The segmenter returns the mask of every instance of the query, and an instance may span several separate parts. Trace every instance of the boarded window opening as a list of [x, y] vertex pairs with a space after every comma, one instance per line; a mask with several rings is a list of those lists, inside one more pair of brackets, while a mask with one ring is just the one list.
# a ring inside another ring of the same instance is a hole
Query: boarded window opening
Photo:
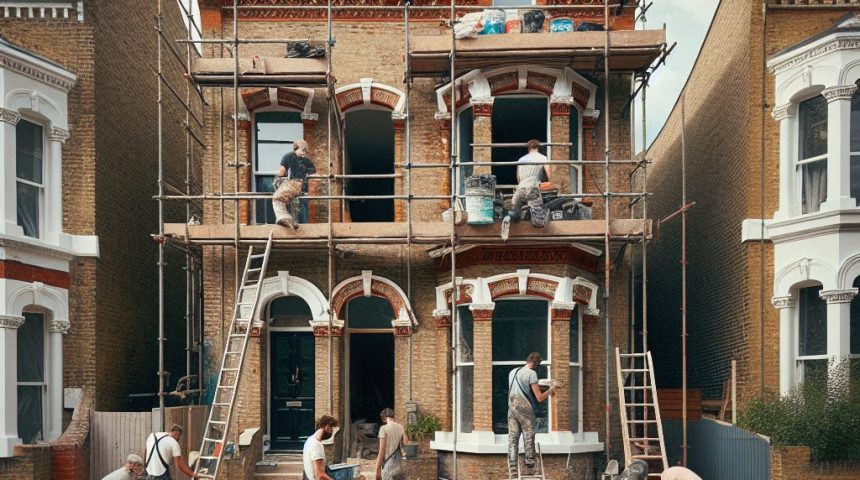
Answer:
[[[345, 122], [346, 174], [394, 174], [394, 133], [390, 111], [376, 110], [358, 110], [347, 113]], [[392, 199], [362, 199], [347, 201], [352, 222], [389, 222], [394, 220], [394, 203]], [[394, 191], [394, 179], [348, 179], [345, 190], [347, 195], [392, 195]]]

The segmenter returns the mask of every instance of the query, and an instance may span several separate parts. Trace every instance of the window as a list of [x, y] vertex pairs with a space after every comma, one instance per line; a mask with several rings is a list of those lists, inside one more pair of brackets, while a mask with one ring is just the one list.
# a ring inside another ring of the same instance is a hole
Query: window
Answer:
[[799, 104], [799, 147], [798, 168], [800, 172], [802, 214], [818, 212], [821, 205], [827, 198], [827, 106], [826, 99], [820, 94]]
[[[860, 294], [857, 294], [852, 300], [850, 308], [850, 354], [855, 355], [860, 355]], [[853, 283], [853, 288], [860, 288], [860, 277], [856, 277]]]
[[312, 312], [305, 300], [297, 296], [283, 296], [272, 301], [269, 306], [271, 327], [280, 327], [307, 328], [312, 318]]
[[455, 333], [458, 343], [454, 346], [457, 350], [457, 385], [459, 412], [459, 424], [461, 432], [471, 432], [473, 427], [473, 386], [474, 382], [473, 335], [473, 316], [468, 306], [459, 306], [455, 326]]
[[[544, 96], [504, 96], [495, 98], [492, 113], [492, 143], [518, 143], [523, 144], [532, 139], [536, 139], [542, 142], [546, 142], [548, 138], [549, 111], [548, 98]], [[506, 190], [510, 193], [517, 184], [515, 165], [492, 166], [492, 174], [496, 176], [497, 186], [510, 186]], [[522, 147], [498, 147], [492, 148], [492, 162], [515, 162], [528, 152], [524, 146]], [[550, 153], [542, 146], [541, 153], [546, 155]]]
[[[292, 151], [292, 142], [303, 138], [303, 126], [300, 113], [296, 112], [260, 112], [255, 115], [255, 155], [253, 167], [254, 177], [254, 190], [258, 192], [272, 192], [274, 177], [278, 170], [281, 158], [286, 154]], [[275, 218], [270, 199], [261, 199], [255, 201], [255, 220], [257, 224], [265, 224], [274, 223]]]
[[24, 235], [38, 238], [40, 234], [40, 225], [41, 209], [44, 186], [43, 181], [43, 162], [44, 146], [43, 127], [21, 118], [16, 127], [16, 174], [17, 222], [23, 229]]
[[825, 301], [819, 297], [822, 286], [800, 288], [798, 294], [799, 299], [798, 306], [799, 313], [798, 332], [798, 372], [801, 380], [816, 378], [820, 375], [826, 375], [828, 362], [827, 355], [827, 310]]
[[856, 205], [860, 205], [860, 88], [852, 96], [850, 120], [850, 194], [855, 200]]
[[17, 409], [18, 435], [25, 444], [31, 444], [44, 439], [44, 406], [47, 384], [45, 370], [45, 314], [24, 312], [25, 321], [17, 332], [17, 386], [18, 402]]
[[[569, 141], [571, 144], [569, 151], [570, 160], [579, 160], [579, 110], [575, 107], [571, 105], [569, 120]], [[570, 165], [569, 171], [570, 181], [570, 193], [576, 194], [581, 192], [580, 177], [581, 167], [578, 165]]]
[[[393, 123], [390, 110], [360, 109], [347, 112], [345, 119], [345, 136], [346, 174], [365, 175], [394, 175], [394, 162], [395, 152]], [[394, 199], [371, 199], [354, 199], [347, 201], [352, 222], [389, 222], [394, 220]], [[394, 178], [350, 178], [345, 185], [346, 194], [354, 196], [394, 195]]]
[[[493, 431], [497, 434], [508, 434], [507, 416], [508, 412], [509, 373], [512, 369], [522, 367], [529, 353], [537, 350], [545, 360], [535, 369], [539, 378], [548, 378], [550, 362], [549, 349], [549, 306], [547, 300], [533, 300], [501, 300], [496, 302], [492, 322], [492, 331]], [[536, 432], [544, 433], [548, 432], [548, 401], [538, 405], [536, 413], [537, 421]]]
[[[471, 106], [458, 113], [458, 123], [457, 127], [458, 139], [458, 162], [473, 162], [473, 111]], [[465, 179], [471, 175], [474, 169], [473, 165], [463, 165], [458, 168], [459, 179], [457, 181], [458, 188], [457, 195], [465, 195]]]
[[580, 340], [581, 336], [580, 327], [580, 316], [581, 308], [577, 307], [571, 313], [569, 333], [569, 351], [570, 355], [569, 366], [569, 373], [570, 399], [570, 427], [571, 431], [576, 432], [580, 431], [580, 413], [581, 375]]

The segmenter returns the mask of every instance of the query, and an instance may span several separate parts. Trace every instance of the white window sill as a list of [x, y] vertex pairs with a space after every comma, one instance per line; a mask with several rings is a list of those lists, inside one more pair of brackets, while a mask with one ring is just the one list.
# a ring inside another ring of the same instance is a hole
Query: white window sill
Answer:
[[42, 239], [19, 235], [0, 234], [0, 243], [9, 243], [36, 250], [42, 250], [70, 257], [98, 257], [99, 253], [98, 236], [80, 235], [72, 235], [64, 233], [60, 233], [58, 243], [48, 242]]
[[[777, 242], [798, 239], [838, 232], [846, 225], [855, 225], [860, 224], [860, 207], [851, 209], [829, 210], [806, 214], [765, 220], [765, 239]], [[742, 224], [742, 241], [755, 241], [760, 240], [759, 219], [745, 219]]]
[[[560, 432], [538, 433], [535, 438], [543, 454], [558, 454], [600, 452], [604, 451], [604, 444], [599, 441], [597, 432], [572, 433], [568, 431]], [[507, 454], [507, 435], [498, 435], [491, 432], [458, 433], [456, 444], [456, 451], [462, 453], [489, 454]], [[430, 448], [439, 451], [454, 451], [454, 433], [436, 431], [434, 440], [430, 444]]]

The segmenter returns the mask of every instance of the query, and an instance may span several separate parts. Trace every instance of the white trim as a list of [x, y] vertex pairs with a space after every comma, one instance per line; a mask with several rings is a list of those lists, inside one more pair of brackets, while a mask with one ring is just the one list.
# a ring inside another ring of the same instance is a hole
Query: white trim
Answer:
[[[344, 111], [338, 106], [339, 111], [343, 114], [355, 109], [368, 108], [375, 108], [377, 105], [371, 103], [371, 89], [377, 89], [384, 90], [399, 96], [392, 113], [404, 114], [406, 96], [404, 92], [396, 88], [369, 78], [361, 78], [358, 83], [353, 83], [342, 86], [335, 89], [335, 96], [339, 94], [353, 89], [360, 88], [362, 93], [362, 105], [353, 106]], [[389, 110], [379, 105], [380, 109]]]
[[73, 87], [77, 80], [76, 74], [52, 62], [37, 56], [8, 42], [0, 40], [0, 69], [7, 69], [67, 93]]
[[[411, 320], [413, 326], [418, 326], [417, 320], [413, 312], [409, 299], [400, 287], [395, 283], [387, 278], [372, 274], [372, 271], [368, 270], [368, 274], [363, 273], [360, 275], [348, 278], [340, 282], [332, 291], [332, 299], [337, 298], [339, 291], [353, 282], [360, 281], [364, 282], [365, 278], [368, 277], [373, 281], [377, 281], [386, 285], [394, 289], [396, 294], [402, 299], [404, 307], [406, 311], [405, 313], [408, 319]], [[403, 311], [393, 313], [396, 315], [395, 320], [403, 316]], [[367, 291], [364, 296], [372, 296]], [[346, 309], [346, 301], [342, 307]], [[346, 319], [337, 319], [341, 321]]]
[[306, 279], [290, 275], [289, 271], [278, 271], [276, 275], [264, 279], [261, 286], [260, 294], [254, 323], [259, 325], [264, 322], [263, 315], [269, 316], [268, 306], [275, 299], [286, 296], [294, 296], [304, 299], [311, 311], [312, 319], [309, 323], [309, 330], [314, 321], [327, 323], [329, 318], [329, 304], [322, 292], [312, 283]]

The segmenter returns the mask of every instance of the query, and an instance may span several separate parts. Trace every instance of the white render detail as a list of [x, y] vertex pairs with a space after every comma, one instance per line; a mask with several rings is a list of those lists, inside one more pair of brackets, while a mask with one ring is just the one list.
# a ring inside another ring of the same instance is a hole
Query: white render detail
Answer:
[[[817, 36], [777, 54], [769, 59], [768, 66], [775, 78], [775, 98], [770, 100], [775, 106], [771, 115], [779, 124], [779, 206], [772, 219], [765, 219], [766, 239], [774, 243], [773, 306], [779, 310], [780, 322], [780, 392], [787, 393], [801, 377], [799, 356], [800, 288], [820, 287], [819, 297], [826, 302], [826, 358], [839, 358], [850, 355], [850, 330], [851, 302], [857, 292], [853, 282], [860, 276], [860, 209], [851, 194], [850, 161], [851, 105], [860, 77], [860, 34], [855, 27], [859, 17], [854, 15]], [[799, 169], [801, 132], [798, 106], [802, 101], [822, 95], [827, 103], [827, 197], [817, 212], [802, 214], [801, 183], [803, 179]], [[743, 226], [746, 239], [759, 239], [747, 232], [753, 221], [748, 219]]]

